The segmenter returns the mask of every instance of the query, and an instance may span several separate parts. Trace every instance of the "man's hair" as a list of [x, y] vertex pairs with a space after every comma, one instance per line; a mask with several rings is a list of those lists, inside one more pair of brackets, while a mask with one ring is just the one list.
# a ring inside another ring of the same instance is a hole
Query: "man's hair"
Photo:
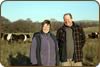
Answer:
[[49, 20], [45, 20], [42, 22], [42, 26], [43, 28], [44, 24], [50, 25], [51, 27], [51, 24]]
[[63, 17], [63, 20], [65, 16], [68, 15], [69, 15], [71, 19], [73, 18], [71, 14], [72, 13], [65, 13]]

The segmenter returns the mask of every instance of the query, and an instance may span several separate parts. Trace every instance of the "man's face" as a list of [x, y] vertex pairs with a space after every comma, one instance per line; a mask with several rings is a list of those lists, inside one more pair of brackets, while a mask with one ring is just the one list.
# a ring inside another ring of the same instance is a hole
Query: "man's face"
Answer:
[[70, 15], [65, 15], [64, 18], [64, 24], [70, 27], [72, 26], [72, 17], [71, 19]]
[[43, 31], [44, 33], [48, 33], [50, 29], [50, 25], [46, 24], [44, 24], [43, 27]]

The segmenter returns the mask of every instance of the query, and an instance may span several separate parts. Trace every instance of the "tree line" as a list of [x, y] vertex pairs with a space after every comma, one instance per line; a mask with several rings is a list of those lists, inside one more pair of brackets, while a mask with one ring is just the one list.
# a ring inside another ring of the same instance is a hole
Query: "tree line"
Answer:
[[[34, 22], [29, 18], [25, 20], [21, 19], [20, 19], [16, 21], [12, 22], [8, 19], [2, 16], [0, 18], [0, 32], [13, 33], [20, 33], [18, 32], [23, 33], [31, 33], [39, 31], [41, 28], [41, 22], [35, 21], [37, 22]], [[84, 20], [80, 21], [75, 21], [75, 22], [83, 27], [89, 27], [98, 26], [99, 25], [99, 21], [87, 20], [84, 21]], [[55, 31], [60, 27], [63, 25], [63, 21], [58, 21], [55, 19], [50, 19], [51, 23], [51, 31]]]

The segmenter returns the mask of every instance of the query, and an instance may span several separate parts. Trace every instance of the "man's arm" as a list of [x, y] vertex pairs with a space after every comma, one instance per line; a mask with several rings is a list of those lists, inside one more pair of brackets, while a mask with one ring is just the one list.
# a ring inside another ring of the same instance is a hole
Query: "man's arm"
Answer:
[[80, 26], [80, 36], [82, 47], [84, 46], [86, 40], [85, 33], [82, 26], [81, 28]]

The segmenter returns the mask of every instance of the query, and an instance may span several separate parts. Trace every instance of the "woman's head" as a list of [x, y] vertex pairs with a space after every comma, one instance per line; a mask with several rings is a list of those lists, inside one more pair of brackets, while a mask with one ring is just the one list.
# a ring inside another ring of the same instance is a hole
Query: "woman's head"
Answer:
[[50, 30], [51, 25], [49, 20], [44, 20], [42, 23], [42, 30], [44, 33], [48, 33]]

